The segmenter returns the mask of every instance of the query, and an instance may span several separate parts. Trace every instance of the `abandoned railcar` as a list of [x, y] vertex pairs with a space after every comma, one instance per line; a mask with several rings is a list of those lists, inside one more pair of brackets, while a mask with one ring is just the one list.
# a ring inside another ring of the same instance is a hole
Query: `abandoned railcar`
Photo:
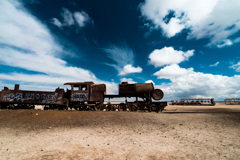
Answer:
[[[63, 88], [57, 88], [54, 92], [48, 91], [36, 91], [20, 90], [19, 85], [15, 85], [14, 90], [9, 90], [6, 86], [0, 93], [0, 107], [3, 109], [7, 109], [11, 108], [15, 109], [26, 108], [34, 108], [35, 105], [44, 105], [44, 109], [69, 109], [67, 108], [78, 110], [126, 110], [135, 111], [140, 110], [157, 111], [155, 112], [161, 111], [167, 106], [167, 102], [159, 102], [163, 97], [163, 92], [159, 89], [154, 89], [153, 83], [143, 83], [129, 84], [126, 82], [122, 82], [119, 86], [119, 93], [115, 95], [106, 95], [106, 84], [95, 84], [92, 82], [70, 82], [63, 85], [70, 85], [72, 89], [67, 89], [66, 93]], [[125, 102], [118, 104], [104, 103], [104, 99], [108, 99], [117, 98], [126, 98]], [[131, 102], [127, 102], [127, 97], [135, 97], [137, 101]], [[139, 97], [143, 100], [138, 100]], [[156, 101], [152, 101], [153, 98]]]
[[65, 94], [64, 89], [58, 88], [54, 91], [36, 91], [24, 90], [20, 90], [20, 85], [16, 84], [14, 89], [12, 90], [7, 87], [3, 87], [5, 88], [0, 92], [0, 107], [3, 109], [11, 109], [9, 108], [16, 109], [34, 109], [36, 104], [37, 105], [43, 105], [48, 108], [52, 108], [65, 109], [68, 107], [68, 101], [65, 97]]

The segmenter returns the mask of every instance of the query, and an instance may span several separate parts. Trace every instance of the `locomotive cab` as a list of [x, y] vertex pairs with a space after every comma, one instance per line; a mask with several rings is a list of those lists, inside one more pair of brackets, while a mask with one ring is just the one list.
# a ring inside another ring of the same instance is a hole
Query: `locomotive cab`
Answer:
[[69, 85], [71, 86], [71, 90], [68, 90], [68, 97], [70, 101], [70, 106], [76, 109], [80, 109], [84, 110], [88, 108], [90, 107], [88, 106], [94, 106], [99, 103], [103, 103], [104, 99], [104, 95], [106, 92], [106, 88], [105, 84], [95, 84], [92, 82], [69, 82], [71, 83], [66, 83], [63, 85]]

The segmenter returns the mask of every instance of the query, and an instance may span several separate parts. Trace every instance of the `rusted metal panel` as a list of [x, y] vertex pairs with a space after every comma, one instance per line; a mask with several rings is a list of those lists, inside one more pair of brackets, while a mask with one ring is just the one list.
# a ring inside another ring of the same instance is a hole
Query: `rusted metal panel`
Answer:
[[90, 93], [91, 93], [90, 97], [90, 101], [101, 102], [102, 104], [104, 100], [104, 96], [106, 93], [106, 85], [104, 84], [94, 84], [90, 86]]
[[153, 98], [155, 100], [161, 100], [163, 98], [164, 94], [162, 90], [158, 89], [154, 89], [153, 84], [151, 83], [144, 83], [128, 84], [128, 82], [121, 82], [123, 83], [119, 84], [119, 94], [117, 95], [105, 95], [105, 98], [130, 97], [134, 97], [149, 98], [149, 99]]
[[159, 89], [154, 89], [156, 90], [152, 91], [152, 98], [155, 100], [161, 100], [162, 99], [164, 95], [163, 91]]
[[14, 90], [10, 90], [5, 88], [6, 89], [2, 90], [0, 98], [0, 102], [4, 103], [23, 104], [39, 104], [41, 105], [50, 104], [62, 105], [67, 102], [66, 101], [64, 98], [64, 89], [57, 88], [55, 91], [56, 92], [42, 91], [35, 91], [23, 90], [19, 90], [19, 85], [16, 85]]
[[154, 88], [152, 83], [146, 83], [140, 84], [142, 83], [136, 83], [135, 86], [135, 90], [137, 95], [144, 95], [144, 94], [152, 92], [154, 89]]
[[126, 96], [130, 96], [135, 95], [136, 91], [135, 90], [135, 84], [129, 84], [126, 82], [121, 82], [123, 83], [119, 84], [119, 95]]
[[152, 83], [143, 83], [129, 84], [126, 82], [121, 82], [123, 83], [119, 84], [119, 95], [129, 97], [139, 96], [140, 97], [145, 97], [147, 93], [149, 93], [153, 91], [154, 90], [153, 85]]

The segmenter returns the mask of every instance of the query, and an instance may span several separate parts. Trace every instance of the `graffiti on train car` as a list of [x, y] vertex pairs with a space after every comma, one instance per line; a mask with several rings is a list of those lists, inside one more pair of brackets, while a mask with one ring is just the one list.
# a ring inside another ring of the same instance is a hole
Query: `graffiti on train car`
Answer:
[[[48, 104], [53, 103], [60, 104], [62, 99], [62, 97], [58, 97], [58, 93], [53, 94], [55, 95], [51, 94], [42, 94], [41, 97], [42, 103], [47, 103]], [[37, 99], [37, 96], [36, 97]]]
[[73, 93], [71, 96], [71, 100], [74, 101], [84, 101], [88, 100], [88, 93]]
[[14, 93], [4, 94], [3, 99], [5, 101], [11, 102], [15, 101], [19, 101], [23, 102], [27, 100], [34, 100], [34, 93], [26, 93], [16, 92], [18, 93]]
[[53, 103], [60, 104], [62, 99], [62, 96], [58, 97], [58, 93], [51, 94], [43, 93], [37, 93], [25, 92], [27, 93], [21, 92], [18, 92], [14, 93], [4, 94], [3, 99], [4, 101], [11, 102], [19, 102], [32, 101], [36, 100], [37, 101], [41, 101], [41, 103], [45, 103], [48, 104]]

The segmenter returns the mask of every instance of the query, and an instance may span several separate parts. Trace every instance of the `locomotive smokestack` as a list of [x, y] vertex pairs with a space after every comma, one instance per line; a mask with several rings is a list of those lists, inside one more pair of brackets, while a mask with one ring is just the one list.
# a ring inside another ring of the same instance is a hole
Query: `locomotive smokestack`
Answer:
[[15, 86], [14, 90], [18, 91], [19, 89], [19, 84], [15, 84]]

